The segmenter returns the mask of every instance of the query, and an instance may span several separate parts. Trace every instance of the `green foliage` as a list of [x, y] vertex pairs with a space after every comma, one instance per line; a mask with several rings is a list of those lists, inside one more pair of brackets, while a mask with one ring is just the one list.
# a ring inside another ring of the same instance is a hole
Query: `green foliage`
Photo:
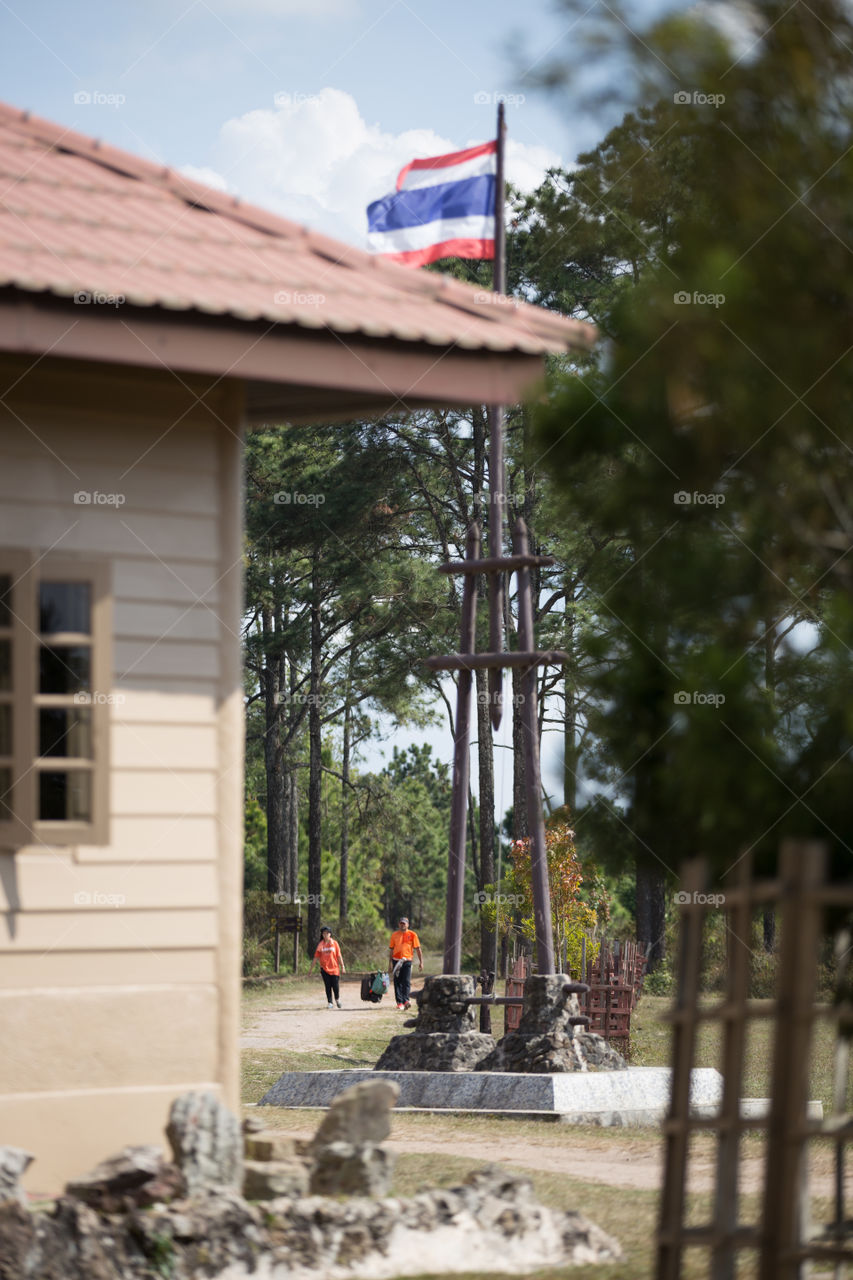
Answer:
[[[595, 249], [604, 285], [617, 260], [626, 263], [614, 287], [591, 291], [589, 305], [613, 340], [606, 368], [570, 381], [539, 417], [538, 431], [572, 519], [618, 541], [624, 572], [597, 582], [600, 609], [583, 643], [590, 660], [590, 722], [601, 747], [601, 775], [614, 780], [639, 854], [674, 868], [684, 853], [706, 852], [722, 872], [743, 847], [753, 847], [768, 866], [782, 836], [822, 836], [834, 850], [836, 874], [850, 868], [848, 817], [853, 738], [851, 542], [853, 367], [848, 359], [847, 318], [853, 306], [849, 259], [853, 230], [853, 132], [847, 51], [853, 42], [850, 11], [831, 0], [806, 8], [765, 0], [752, 8], [761, 38], [739, 59], [709, 25], [684, 15], [652, 23], [633, 47], [637, 58], [645, 46], [658, 60], [653, 76], [666, 97], [626, 118], [567, 185], [561, 213], [580, 216], [574, 272]], [[608, 484], [587, 485], [577, 475], [608, 475]]]
[[[610, 897], [606, 882], [594, 865], [581, 866], [574, 841], [575, 834], [558, 812], [548, 823], [545, 834], [555, 953], [558, 957], [566, 956], [566, 970], [579, 975], [581, 970], [584, 940], [588, 964], [594, 962], [600, 947], [600, 927], [605, 924], [609, 915]], [[506, 903], [524, 937], [532, 941], [536, 938], [533, 905], [530, 840], [524, 839], [512, 843], [508, 867], [499, 891], [495, 886], [487, 886], [487, 898], [479, 909], [493, 931], [500, 927], [500, 904]]]
[[266, 816], [255, 795], [247, 793], [244, 810], [244, 885], [247, 892], [265, 889], [267, 876], [266, 857], [267, 828]]

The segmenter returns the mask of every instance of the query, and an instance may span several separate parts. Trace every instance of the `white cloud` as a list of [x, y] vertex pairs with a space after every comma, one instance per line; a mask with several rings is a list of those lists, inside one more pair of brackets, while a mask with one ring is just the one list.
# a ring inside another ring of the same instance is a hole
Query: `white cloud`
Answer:
[[188, 165], [181, 166], [180, 172], [189, 179], [223, 192], [230, 192], [230, 186], [224, 177], [212, 168], [201, 166]]
[[[366, 205], [393, 190], [399, 170], [413, 158], [445, 153], [484, 141], [483, 137], [448, 139], [428, 129], [409, 130], [399, 134], [386, 133], [377, 125], [367, 124], [351, 94], [328, 87], [315, 96], [292, 90], [276, 94], [275, 104], [227, 121], [222, 127], [214, 152], [215, 170], [186, 167], [183, 171], [220, 188], [237, 192], [246, 199], [362, 248], [366, 243]], [[510, 139], [507, 149], [507, 180], [527, 191], [539, 184], [549, 166], [561, 163], [559, 155], [542, 146], [529, 146]]]

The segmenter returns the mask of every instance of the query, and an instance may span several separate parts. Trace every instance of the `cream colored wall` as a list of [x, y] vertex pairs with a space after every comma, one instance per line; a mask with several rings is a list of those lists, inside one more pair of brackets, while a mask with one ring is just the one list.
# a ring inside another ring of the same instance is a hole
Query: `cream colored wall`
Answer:
[[[17, 384], [10, 413], [0, 408], [0, 548], [111, 561], [114, 630], [110, 717], [110, 843], [66, 848], [32, 846], [0, 855], [0, 1142], [24, 1146], [38, 1157], [26, 1178], [30, 1190], [51, 1190], [129, 1142], [160, 1142], [171, 1099], [189, 1087], [213, 1088], [238, 1107], [237, 1046], [242, 866], [242, 702], [239, 641], [241, 591], [239, 397], [222, 382], [202, 408], [177, 379], [112, 373], [93, 379], [85, 368], [46, 361]], [[123, 505], [74, 505], [75, 492], [123, 493]], [[78, 892], [124, 899], [119, 906], [79, 906]]]

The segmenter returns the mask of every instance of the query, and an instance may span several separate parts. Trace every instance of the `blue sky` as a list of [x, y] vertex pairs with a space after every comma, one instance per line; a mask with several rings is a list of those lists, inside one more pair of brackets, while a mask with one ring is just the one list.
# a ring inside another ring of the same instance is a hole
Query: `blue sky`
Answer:
[[570, 33], [572, 20], [552, 0], [393, 0], [78, 0], [0, 0], [1, 58], [5, 101], [189, 173], [355, 243], [363, 243], [365, 203], [384, 194], [398, 169], [416, 154], [433, 154], [493, 137], [496, 94], [508, 95], [509, 173], [519, 185], [534, 187], [549, 163], [568, 163], [600, 134], [600, 126], [579, 119], [523, 78], [546, 64]]

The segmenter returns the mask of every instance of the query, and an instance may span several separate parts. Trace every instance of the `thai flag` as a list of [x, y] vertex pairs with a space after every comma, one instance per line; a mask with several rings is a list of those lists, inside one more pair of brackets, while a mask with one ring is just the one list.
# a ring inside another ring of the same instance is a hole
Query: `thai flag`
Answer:
[[416, 267], [447, 257], [490, 259], [494, 257], [497, 141], [491, 142], [446, 155], [412, 161], [399, 172], [396, 192], [368, 205], [368, 249], [401, 264]]

